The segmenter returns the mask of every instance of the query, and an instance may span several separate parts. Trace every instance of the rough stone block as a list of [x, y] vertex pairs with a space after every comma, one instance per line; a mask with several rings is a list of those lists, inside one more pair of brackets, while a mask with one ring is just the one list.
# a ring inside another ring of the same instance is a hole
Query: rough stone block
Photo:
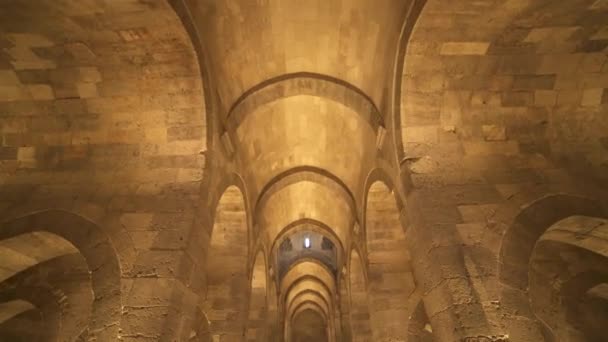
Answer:
[[20, 85], [20, 81], [16, 73], [12, 70], [0, 70], [0, 86], [16, 86]]
[[78, 94], [80, 98], [91, 98], [96, 97], [98, 96], [96, 84], [94, 83], [78, 83], [77, 86]]
[[154, 214], [152, 213], [129, 213], [121, 215], [120, 219], [121, 224], [127, 229], [130, 230], [147, 230], [151, 229], [151, 223], [153, 222]]
[[537, 106], [546, 106], [548, 107], [555, 106], [557, 102], [557, 91], [551, 90], [537, 90], [534, 94], [534, 105]]
[[576, 26], [570, 27], [561, 26], [557, 27], [551, 27], [535, 28], [531, 30], [524, 40], [524, 42], [529, 43], [538, 43], [543, 42], [550, 39], [557, 41], [562, 41], [566, 40], [580, 28]]
[[516, 75], [514, 79], [513, 85], [513, 89], [518, 90], [524, 90], [547, 89], [553, 89], [555, 83], [556, 77], [555, 75]]
[[528, 106], [532, 105], [534, 101], [533, 93], [524, 91], [517, 91], [513, 92], [502, 92], [502, 102], [503, 106], [507, 107], [511, 107]]
[[557, 100], [557, 104], [560, 105], [579, 105], [581, 101], [582, 95], [582, 91], [578, 90], [560, 90], [558, 94]]
[[30, 94], [34, 100], [51, 100], [55, 98], [53, 90], [49, 85], [45, 84], [30, 84], [32, 85], [27, 85], [27, 88]]
[[79, 79], [81, 82], [92, 83], [100, 82], [101, 80], [101, 75], [98, 69], [93, 67], [81, 67], [83, 68], [79, 68]]
[[440, 55], [484, 55], [486, 54], [490, 44], [489, 42], [448, 42], [441, 45]]
[[581, 103], [582, 106], [597, 106], [601, 104], [604, 91], [604, 89], [599, 88], [601, 89], [588, 89], [584, 90]]
[[498, 141], [494, 142], [467, 142], [463, 143], [464, 148], [466, 154], [471, 155], [483, 155], [498, 154], [513, 155], [519, 153], [519, 147], [516, 141]]
[[406, 127], [402, 129], [403, 141], [408, 142], [435, 143], [438, 141], [438, 126], [416, 126], [414, 127]]
[[502, 141], [506, 140], [506, 130], [504, 126], [490, 125], [483, 125], [482, 128], [483, 135], [485, 140], [488, 141]]

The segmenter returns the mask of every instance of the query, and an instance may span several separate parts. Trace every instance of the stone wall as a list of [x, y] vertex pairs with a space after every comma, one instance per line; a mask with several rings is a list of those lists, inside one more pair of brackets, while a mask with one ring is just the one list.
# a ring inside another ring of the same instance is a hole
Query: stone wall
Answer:
[[[428, 1], [417, 23], [406, 52], [402, 90], [401, 132], [404, 150], [401, 161], [406, 187], [407, 238], [412, 254], [416, 279], [423, 293], [425, 306], [436, 338], [449, 341], [465, 339], [536, 341], [542, 339], [537, 322], [523, 314], [521, 305], [499, 274], [499, 253], [523, 206], [554, 194], [580, 195], [586, 198], [606, 199], [605, 184], [607, 150], [604, 142], [607, 131], [605, 90], [608, 86], [606, 43], [602, 36], [606, 8], [593, 1], [550, 2], [452, 1]], [[557, 201], [539, 212], [548, 213], [569, 208]]]
[[201, 181], [205, 167], [206, 126], [201, 79], [196, 55], [181, 22], [171, 8], [165, 2], [107, 1], [85, 1], [74, 2], [36, 1], [12, 1], [0, 5], [0, 194], [0, 219], [4, 221], [41, 210], [57, 208], [76, 214], [94, 223], [101, 234], [108, 237], [120, 263], [122, 295], [120, 333], [124, 341], [167, 340], [195, 335], [192, 330], [202, 324], [193, 305], [204, 284], [199, 267], [201, 255], [207, 240], [203, 230], [191, 237], [199, 202]]

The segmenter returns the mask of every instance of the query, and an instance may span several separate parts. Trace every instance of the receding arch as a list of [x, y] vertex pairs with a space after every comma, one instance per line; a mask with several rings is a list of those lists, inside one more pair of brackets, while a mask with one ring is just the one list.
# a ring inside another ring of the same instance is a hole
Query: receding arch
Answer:
[[248, 225], [245, 199], [241, 191], [237, 186], [231, 185], [224, 191], [217, 205], [216, 212], [207, 260], [207, 277], [208, 283], [205, 310], [210, 319], [210, 331], [213, 338], [237, 339], [242, 337], [245, 333], [247, 316], [247, 299], [249, 294], [248, 273]]
[[601, 341], [605, 336], [605, 325], [608, 321], [608, 310], [597, 305], [599, 298], [590, 298], [587, 292], [608, 282], [608, 250], [606, 246], [608, 235], [608, 219], [584, 216], [571, 216], [554, 224], [543, 234], [535, 245], [529, 267], [529, 296], [531, 308], [537, 317], [548, 329], [550, 340], [561, 341]]
[[122, 311], [121, 290], [121, 274], [119, 261], [111, 241], [96, 224], [78, 215], [62, 210], [47, 210], [28, 215], [0, 224], [0, 240], [35, 232], [46, 232], [54, 234], [70, 242], [83, 256], [91, 273], [91, 281], [94, 298], [88, 336], [100, 340], [116, 340], [120, 337], [119, 332]]
[[[547, 230], [557, 222], [568, 217], [577, 215], [597, 217], [606, 217], [606, 210], [601, 203], [590, 198], [566, 194], [552, 194], [541, 198], [524, 207], [515, 218], [510, 226], [504, 234], [499, 255], [499, 280], [503, 286], [501, 290], [501, 297], [510, 299], [504, 301], [503, 310], [513, 322], [507, 321], [507, 327], [512, 324], [520, 326], [525, 323], [528, 327], [525, 336], [516, 335], [512, 338], [539, 340], [544, 339], [547, 335], [533, 313], [529, 303], [529, 282], [530, 262], [535, 245]], [[519, 330], [514, 330], [516, 334], [525, 334]]]
[[542, 234], [552, 225], [562, 219], [577, 215], [601, 217], [605, 217], [605, 210], [599, 202], [589, 198], [565, 194], [555, 194], [543, 197], [524, 207], [514, 220], [512, 224], [504, 234], [499, 255], [499, 275], [502, 283], [519, 290], [525, 290], [528, 285], [528, 264], [535, 244]]
[[287, 309], [287, 319], [292, 319], [295, 313], [299, 306], [303, 304], [299, 299], [303, 298], [308, 297], [307, 301], [311, 301], [314, 297], [314, 302], [318, 305], [322, 307], [324, 312], [327, 316], [329, 318], [331, 314], [333, 306], [333, 301], [325, 297], [325, 295], [321, 292], [316, 291], [312, 289], [306, 289], [293, 294], [292, 299], [288, 298], [285, 304]]
[[258, 211], [264, 204], [267, 199], [275, 192], [288, 185], [305, 180], [311, 181], [329, 186], [337, 186], [343, 194], [342, 194], [350, 205], [352, 212], [356, 214], [356, 203], [355, 198], [351, 190], [341, 179], [329, 171], [319, 167], [306, 165], [302, 165], [286, 170], [272, 178], [260, 191], [255, 206], [256, 216]]
[[407, 325], [402, 323], [409, 315], [408, 305], [416, 287], [412, 271], [404, 230], [401, 225], [400, 212], [393, 193], [382, 181], [375, 181], [369, 188], [366, 199], [365, 222], [365, 234], [368, 268], [368, 288], [370, 319], [372, 327], [374, 341], [382, 341], [394, 339], [403, 340], [407, 338]]
[[268, 300], [267, 296], [268, 290], [268, 280], [267, 267], [264, 250], [259, 250], [255, 259], [251, 274], [249, 303], [246, 338], [247, 341], [260, 341], [267, 340], [268, 336], [266, 316], [268, 308]]
[[286, 321], [292, 321], [298, 308], [307, 303], [314, 303], [321, 308], [321, 311], [326, 319], [329, 321], [331, 316], [331, 312], [332, 308], [331, 303], [326, 303], [320, 294], [313, 291], [303, 291], [295, 296], [294, 298], [287, 308], [286, 313]]
[[353, 341], [372, 341], [372, 330], [370, 319], [370, 314], [368, 300], [367, 285], [367, 281], [365, 273], [365, 267], [358, 251], [354, 248], [350, 252], [349, 269], [350, 301], [350, 308], [352, 332]]
[[294, 319], [292, 331], [289, 337], [291, 338], [291, 342], [328, 342], [328, 333], [327, 320], [316, 311], [308, 308], [298, 313], [298, 314]]
[[258, 107], [282, 98], [299, 95], [307, 95], [326, 98], [333, 101], [341, 103], [350, 108], [368, 122], [375, 132], [379, 126], [384, 126], [384, 121], [376, 105], [370, 97], [357, 87], [343, 80], [326, 75], [307, 72], [285, 74], [263, 81], [243, 92], [230, 108], [226, 119], [234, 128], [238, 127], [246, 115]]
[[0, 266], [0, 282], [1, 282], [22, 271], [35, 265], [57, 257], [79, 252], [70, 242], [55, 234], [43, 231], [41, 232], [31, 232], [8, 238], [0, 241], [0, 258], [3, 262]]
[[[24, 300], [34, 305], [44, 320], [42, 323], [44, 327], [34, 334], [45, 341], [71, 341], [76, 339], [80, 336], [87, 336], [90, 325], [94, 296], [92, 289], [90, 270], [82, 254], [75, 252], [70, 254], [61, 255], [34, 265], [14, 275], [0, 284], [0, 302], [15, 300]], [[15, 331], [21, 329], [26, 337], [31, 335], [23, 326], [8, 330]], [[3, 337], [8, 340], [13, 340], [0, 332], [0, 341]], [[32, 316], [26, 314], [20, 321]]]
[[331, 293], [335, 293], [335, 283], [334, 276], [326, 265], [316, 259], [310, 258], [302, 258], [297, 263], [293, 263], [281, 280], [281, 296], [286, 293], [286, 289], [290, 288], [295, 283], [304, 276], [312, 275], [328, 287]]
[[[297, 287], [301, 286], [305, 289], [309, 289], [313, 288], [316, 292], [324, 292], [328, 294], [326, 297], [328, 304], [331, 300], [331, 287], [322, 280], [322, 279], [311, 273], [303, 275], [291, 283], [291, 285], [284, 290], [281, 295], [281, 304], [285, 307], [294, 299], [289, 297], [294, 297], [293, 293], [299, 293]], [[314, 289], [313, 286], [304, 283], [319, 285], [322, 289]]]

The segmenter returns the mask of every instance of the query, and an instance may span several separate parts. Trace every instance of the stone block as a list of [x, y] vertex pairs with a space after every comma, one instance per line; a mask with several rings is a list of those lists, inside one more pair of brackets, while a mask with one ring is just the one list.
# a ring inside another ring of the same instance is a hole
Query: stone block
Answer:
[[28, 94], [24, 87], [18, 86], [0, 86], [0, 101], [15, 101], [24, 100], [28, 99]]
[[514, 79], [513, 85], [513, 89], [518, 90], [524, 90], [547, 89], [553, 89], [555, 83], [556, 77], [555, 75], [516, 75]]
[[44, 84], [31, 84], [26, 86], [30, 94], [34, 100], [51, 100], [55, 98], [53, 90], [50, 85]]
[[532, 92], [522, 91], [514, 91], [510, 92], [502, 92], [502, 102], [503, 106], [508, 107], [531, 106], [534, 102], [534, 97]]
[[498, 74], [517, 75], [530, 75], [536, 73], [541, 61], [540, 57], [533, 55], [523, 55], [519, 56], [504, 56], [501, 58], [500, 65], [498, 69]]
[[488, 141], [502, 141], [506, 140], [506, 130], [504, 126], [490, 125], [483, 125], [482, 128], [482, 132], [485, 140]]
[[557, 103], [559, 105], [579, 105], [581, 101], [582, 95], [582, 91], [578, 90], [561, 90], [558, 92]]
[[17, 46], [34, 47], [46, 47], [53, 46], [54, 43], [44, 36], [38, 34], [26, 33], [12, 33], [7, 35], [12, 42]]
[[519, 153], [519, 147], [516, 141], [497, 141], [493, 142], [467, 142], [463, 143], [464, 148], [466, 154], [471, 155], [486, 155], [497, 154], [514, 155]]
[[406, 127], [402, 129], [403, 141], [406, 142], [431, 143], [435, 143], [438, 142], [438, 126], [415, 126], [413, 127]]
[[36, 156], [36, 148], [34, 147], [19, 147], [18, 150], [17, 155], [17, 159], [20, 161], [30, 161], [35, 160]]
[[153, 213], [127, 213], [120, 216], [120, 221], [124, 228], [128, 230], [148, 230], [153, 229], [152, 226], [154, 215]]
[[604, 93], [604, 89], [599, 88], [597, 89], [587, 89], [583, 91], [582, 99], [581, 104], [583, 106], [599, 106], [602, 102], [602, 98]]
[[537, 69], [535, 73], [538, 74], [554, 74], [567, 75], [576, 73], [580, 72], [579, 67], [580, 62], [583, 57], [581, 54], [549, 54], [543, 56]]
[[557, 41], [564, 41], [566, 40], [577, 31], [581, 28], [577, 26], [568, 27], [564, 26], [557, 26], [555, 27], [549, 27], [535, 28], [531, 30], [524, 40], [524, 42], [529, 43], [539, 43], [544, 42], [548, 40]]
[[81, 82], [92, 83], [96, 83], [101, 81], [101, 75], [98, 68], [93, 67], [83, 67], [79, 68], [79, 79]]
[[0, 70], [0, 86], [18, 86], [21, 84], [19, 78], [18, 78], [16, 73], [12, 70]]
[[440, 51], [440, 55], [484, 55], [486, 54], [490, 44], [489, 42], [447, 42], [442, 44]]
[[590, 54], [585, 54], [581, 62], [580, 71], [588, 73], [596, 73], [601, 71], [604, 64], [608, 61], [608, 57], [603, 53], [588, 53]]
[[94, 83], [78, 83], [77, 86], [78, 94], [80, 98], [93, 98], [98, 96], [96, 84]]
[[551, 107], [556, 105], [557, 101], [557, 91], [551, 90], [537, 90], [534, 94], [534, 105], [537, 106], [542, 106]]

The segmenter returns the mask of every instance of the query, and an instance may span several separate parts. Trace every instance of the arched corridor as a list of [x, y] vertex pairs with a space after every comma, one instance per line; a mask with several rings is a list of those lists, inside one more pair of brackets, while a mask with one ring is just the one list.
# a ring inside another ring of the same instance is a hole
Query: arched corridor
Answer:
[[608, 4], [607, 0], [335, 0], [313, 1], [277, 0], [0, 0], [0, 341], [247, 342], [369, 342], [555, 342], [602, 341], [608, 318]]

